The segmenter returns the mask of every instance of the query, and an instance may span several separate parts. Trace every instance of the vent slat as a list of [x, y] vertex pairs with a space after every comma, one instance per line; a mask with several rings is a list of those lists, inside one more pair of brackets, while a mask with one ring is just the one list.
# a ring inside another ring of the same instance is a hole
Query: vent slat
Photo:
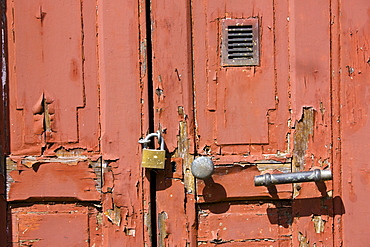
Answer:
[[239, 52], [246, 52], [250, 51], [248, 52], [253, 52], [253, 48], [247, 47], [243, 48], [233, 48], [228, 50], [228, 53]]
[[228, 33], [228, 37], [241, 37], [239, 36], [248, 37], [253, 37], [253, 34], [251, 33]]
[[253, 34], [253, 32], [228, 32], [228, 34], [229, 36], [242, 35], [252, 36]]
[[253, 42], [253, 38], [233, 38], [229, 39], [231, 38], [227, 39], [230, 41], [228, 42], [244, 42], [251, 43]]
[[251, 55], [253, 58], [253, 53], [231, 53], [230, 52], [229, 57], [232, 56], [236, 56], [241, 57], [246, 56], [250, 57]]
[[228, 26], [227, 30], [228, 32], [232, 31], [233, 32], [235, 31], [242, 32], [246, 31], [251, 32], [253, 31], [253, 26]]
[[253, 59], [253, 56], [247, 57], [244, 56], [240, 57], [232, 56], [227, 57], [230, 59], [236, 59], [240, 60], [249, 59]]
[[248, 47], [252, 48], [253, 46], [253, 42], [250, 42], [246, 43], [229, 43], [228, 46], [229, 49], [232, 49], [236, 47], [238, 48], [239, 47]]

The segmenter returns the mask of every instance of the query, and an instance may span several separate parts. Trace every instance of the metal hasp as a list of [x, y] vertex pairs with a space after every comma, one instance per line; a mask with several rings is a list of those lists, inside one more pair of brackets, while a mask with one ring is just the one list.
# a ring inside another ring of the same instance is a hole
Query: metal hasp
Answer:
[[305, 182], [318, 182], [323, 181], [332, 180], [332, 175], [331, 170], [322, 170], [316, 169], [312, 171], [297, 172], [289, 173], [276, 174], [272, 174], [268, 173], [263, 175], [255, 176], [254, 180], [255, 186], [268, 186], [278, 184], [298, 183]]

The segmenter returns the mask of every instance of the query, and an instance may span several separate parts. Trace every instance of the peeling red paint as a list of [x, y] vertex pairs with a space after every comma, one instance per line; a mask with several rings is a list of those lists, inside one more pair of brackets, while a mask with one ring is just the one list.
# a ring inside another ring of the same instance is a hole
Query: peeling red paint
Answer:
[[10, 184], [9, 183], [10, 189], [8, 196], [8, 200], [12, 201], [25, 200], [35, 198], [64, 198], [68, 200], [68, 198], [73, 198], [84, 201], [100, 201], [100, 193], [97, 191], [95, 182], [96, 176], [93, 170], [88, 167], [88, 162], [80, 162], [75, 166], [71, 166], [61, 163], [40, 163], [36, 164], [31, 168], [24, 167], [23, 165], [18, 165], [18, 168], [8, 174], [14, 181]]
[[[3, 85], [0, 119], [7, 127], [0, 130], [0, 155], [7, 158], [5, 167], [0, 167], [0, 173], [6, 174], [7, 187], [3, 188], [0, 174], [0, 213], [10, 207], [9, 232], [5, 233], [5, 213], [0, 214], [0, 235], [8, 234], [14, 244], [52, 246], [56, 243], [83, 246], [217, 246], [337, 246], [358, 245], [369, 240], [366, 201], [369, 170], [367, 163], [368, 118], [369, 38], [369, 5], [367, 0], [290, 1], [252, 0], [182, 1], [103, 1], [68, 0], [59, 2], [6, 0], [7, 49], [2, 71]], [[223, 41], [221, 19], [258, 19], [260, 62], [259, 66], [229, 67], [220, 65], [220, 48]], [[307, 171], [314, 168], [332, 169], [334, 181], [265, 187], [254, 187], [254, 176], [267, 172]], [[165, 141], [167, 160], [165, 170], [147, 170], [140, 167], [141, 147], [137, 142], [139, 138], [161, 129]], [[208, 156], [214, 161], [215, 171], [209, 180], [196, 180], [191, 174], [191, 162], [198, 156]]]
[[[225, 244], [229, 243], [230, 246], [237, 244], [246, 246], [250, 245], [265, 246], [290, 246], [292, 239], [290, 227], [291, 215], [290, 208], [280, 203], [260, 203], [251, 201], [239, 204], [224, 202], [218, 205], [202, 205], [199, 214], [199, 226], [198, 239], [199, 243], [209, 243], [205, 246], [213, 246], [217, 244]], [[226, 217], [221, 213], [227, 213]], [[246, 220], [249, 224], [244, 224]]]
[[[80, 205], [70, 204], [40, 205], [36, 204], [25, 207], [13, 207], [11, 211], [12, 213], [13, 228], [12, 230], [13, 234], [12, 243], [21, 246], [30, 246], [34, 245], [47, 246], [57, 245], [61, 243], [68, 246], [99, 246], [101, 243], [98, 238], [101, 233], [99, 232], [100, 227], [96, 219], [97, 210], [92, 207]], [[54, 223], [58, 221], [58, 225]], [[91, 229], [91, 231], [87, 231], [87, 229]]]

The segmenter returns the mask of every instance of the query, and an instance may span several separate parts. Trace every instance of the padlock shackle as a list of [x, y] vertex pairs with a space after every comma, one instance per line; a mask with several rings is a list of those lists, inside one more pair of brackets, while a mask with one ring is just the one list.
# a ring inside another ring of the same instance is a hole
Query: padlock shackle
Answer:
[[159, 142], [161, 146], [160, 147], [161, 150], [164, 150], [164, 139], [161, 135], [161, 131], [158, 130], [156, 133], [151, 133], [147, 135], [144, 139], [140, 139], [139, 142], [140, 143], [144, 145], [144, 148], [147, 148], [148, 144], [151, 142], [150, 138], [155, 137], [159, 138], [158, 139], [158, 144]]

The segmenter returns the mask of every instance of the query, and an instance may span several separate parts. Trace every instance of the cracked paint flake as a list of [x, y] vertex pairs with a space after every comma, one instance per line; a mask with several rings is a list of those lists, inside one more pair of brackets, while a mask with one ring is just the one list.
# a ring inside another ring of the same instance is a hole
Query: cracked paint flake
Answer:
[[7, 183], [6, 188], [6, 193], [7, 197], [8, 197], [10, 190], [11, 184], [15, 182], [14, 180], [9, 174], [13, 171], [17, 170], [17, 162], [8, 157], [7, 159], [6, 157], [6, 175], [7, 173], [6, 180], [7, 180], [6, 183]]
[[309, 107], [303, 109], [302, 117], [297, 123], [295, 129], [294, 136], [293, 161], [293, 171], [301, 171], [304, 169], [306, 152], [308, 148], [309, 137], [313, 135], [313, 130], [315, 119], [315, 110]]
[[[7, 164], [8, 174], [13, 170], [17, 170], [17, 163], [21, 164], [28, 168], [33, 168], [43, 164], [54, 163], [58, 163], [65, 164], [73, 166], [77, 166], [79, 162], [88, 162], [88, 167], [92, 169], [96, 176], [95, 180], [96, 186], [97, 191], [101, 192], [102, 184], [102, 163], [100, 155], [88, 152], [86, 149], [80, 148], [66, 149], [63, 147], [59, 147], [61, 148], [56, 149], [54, 153], [55, 155], [50, 157], [40, 156], [25, 156], [27, 157], [10, 156], [7, 160]], [[11, 177], [12, 176], [8, 176], [8, 185], [12, 184]]]
[[[101, 185], [101, 174], [98, 163], [94, 170], [94, 164], [87, 161], [82, 161], [73, 166], [65, 163], [57, 162], [36, 163], [30, 168], [22, 165], [19, 160], [16, 164], [15, 169], [8, 174], [8, 182], [7, 187], [9, 188], [7, 195], [9, 201], [20, 200], [35, 200], [32, 198], [53, 198], [57, 196], [63, 198], [69, 198], [65, 200], [74, 200], [76, 199], [84, 201], [99, 201], [101, 197], [100, 191]], [[8, 170], [10, 166], [16, 162], [9, 160], [8, 163]]]
[[120, 226], [121, 222], [121, 209], [115, 205], [114, 204], [113, 209], [109, 209], [104, 212], [104, 215], [114, 224], [118, 226]]
[[159, 237], [158, 235], [159, 241], [159, 247], [165, 247], [166, 245], [165, 239], [168, 237], [167, 229], [167, 225], [166, 222], [168, 218], [168, 216], [166, 212], [162, 212], [158, 214], [158, 225]]
[[324, 232], [325, 226], [326, 221], [322, 219], [322, 216], [318, 215], [312, 217], [312, 222], [313, 220], [315, 231], [316, 233], [320, 233]]
[[188, 136], [188, 127], [186, 121], [180, 121], [179, 124], [178, 146], [178, 151], [177, 149], [178, 155], [179, 157], [183, 158], [183, 165], [184, 181], [184, 185], [187, 193], [192, 194], [196, 193], [195, 192], [195, 182], [194, 177], [191, 172], [191, 164], [194, 158], [189, 152], [190, 144], [190, 142]]
[[[78, 148], [66, 149], [63, 146], [55, 150], [54, 155], [50, 156], [26, 156], [21, 158], [21, 164], [29, 168], [36, 164], [49, 163], [55, 162], [64, 163], [71, 165], [77, 165], [78, 162], [90, 160], [90, 161], [95, 162], [99, 160], [101, 156], [98, 154], [87, 152], [87, 150], [82, 148]], [[17, 158], [14, 156], [10, 156], [10, 158]]]
[[300, 231], [298, 234], [299, 247], [310, 247], [309, 241], [307, 240], [307, 236], [306, 238]]

